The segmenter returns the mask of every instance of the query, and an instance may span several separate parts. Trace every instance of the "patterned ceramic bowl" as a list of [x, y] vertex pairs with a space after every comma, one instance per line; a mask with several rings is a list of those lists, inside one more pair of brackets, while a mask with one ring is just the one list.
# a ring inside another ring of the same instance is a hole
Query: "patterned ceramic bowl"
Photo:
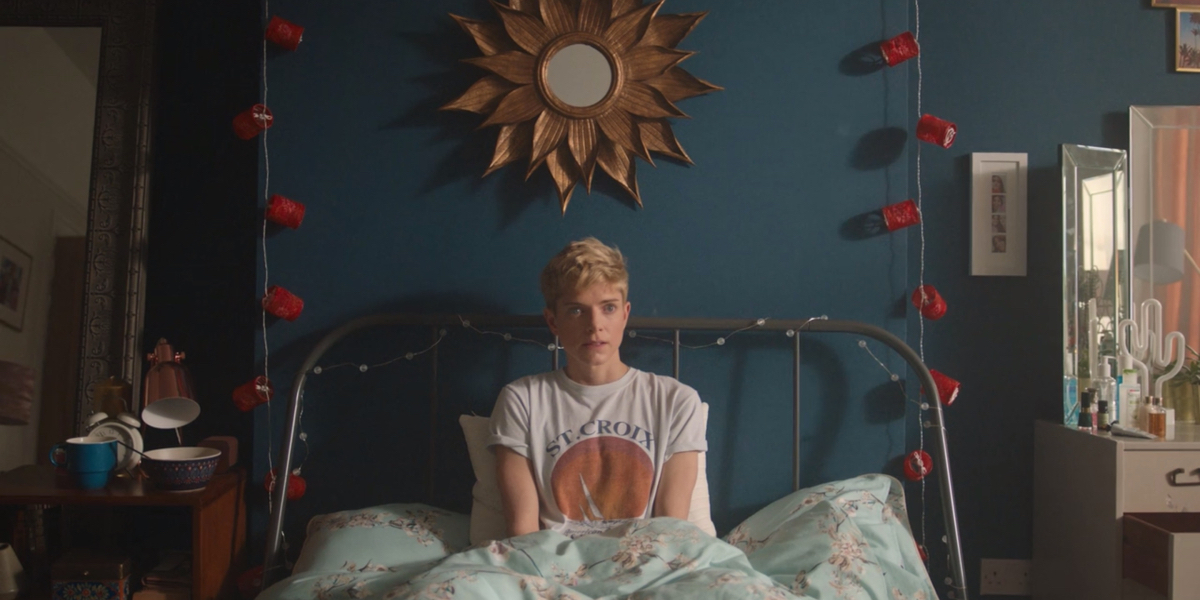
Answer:
[[146, 452], [140, 463], [141, 469], [158, 489], [170, 491], [184, 491], [204, 488], [213, 474], [221, 454], [220, 450], [200, 447], [179, 447], [154, 450]]

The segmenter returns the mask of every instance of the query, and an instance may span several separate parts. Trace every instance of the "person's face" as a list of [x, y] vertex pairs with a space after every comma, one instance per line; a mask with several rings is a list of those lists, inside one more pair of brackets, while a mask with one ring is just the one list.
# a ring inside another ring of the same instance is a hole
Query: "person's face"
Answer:
[[624, 297], [620, 290], [607, 283], [599, 282], [576, 292], [565, 294], [558, 299], [554, 310], [544, 309], [544, 315], [551, 331], [557, 336], [568, 357], [568, 364], [587, 369], [619, 364], [619, 349], [630, 312], [631, 305]]

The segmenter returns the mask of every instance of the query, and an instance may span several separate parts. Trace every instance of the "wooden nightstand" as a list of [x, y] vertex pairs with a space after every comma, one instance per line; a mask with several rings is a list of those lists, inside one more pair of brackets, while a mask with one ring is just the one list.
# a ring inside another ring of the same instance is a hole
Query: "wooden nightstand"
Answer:
[[[1033, 588], [1035, 600], [1052, 599], [1126, 600], [1147, 598], [1200, 599], [1199, 571], [1200, 559], [1200, 535], [1194, 523], [1200, 523], [1200, 462], [1200, 425], [1179, 424], [1174, 441], [1155, 441], [1084, 432], [1042, 420], [1035, 425]], [[1154, 580], [1159, 592], [1136, 582]]]
[[[244, 475], [239, 470], [215, 475], [204, 489], [187, 492], [166, 492], [155, 490], [149, 482], [139, 479], [113, 478], [105, 489], [90, 491], [73, 489], [62, 484], [54, 468], [47, 466], [24, 466], [0, 475], [0, 505], [81, 505], [98, 506], [189, 507], [192, 517], [192, 555], [193, 565], [192, 600], [211, 600], [236, 597], [237, 568], [245, 563], [245, 508], [242, 500], [245, 483]], [[33, 597], [40, 596], [35, 589]]]

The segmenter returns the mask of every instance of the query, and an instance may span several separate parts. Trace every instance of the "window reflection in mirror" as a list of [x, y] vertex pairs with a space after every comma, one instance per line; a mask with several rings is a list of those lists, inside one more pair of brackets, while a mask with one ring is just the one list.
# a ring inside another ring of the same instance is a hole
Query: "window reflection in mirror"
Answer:
[[1076, 425], [1079, 408], [1079, 394], [1098, 373], [1101, 356], [1115, 356], [1118, 322], [1129, 315], [1129, 277], [1127, 171], [1126, 153], [1122, 150], [1064, 144], [1061, 150], [1064, 220], [1063, 310], [1064, 424]]
[[1161, 389], [1165, 406], [1176, 408], [1176, 422], [1195, 423], [1199, 412], [1196, 384], [1200, 382], [1200, 369], [1191, 365], [1200, 346], [1200, 265], [1195, 264], [1200, 257], [1200, 106], [1132, 106], [1130, 110], [1131, 224], [1133, 259], [1132, 297], [1135, 309], [1151, 298], [1162, 304], [1162, 336], [1179, 331], [1186, 342], [1184, 369], [1172, 376], [1174, 362], [1168, 357], [1152, 366], [1153, 377], [1165, 380]]

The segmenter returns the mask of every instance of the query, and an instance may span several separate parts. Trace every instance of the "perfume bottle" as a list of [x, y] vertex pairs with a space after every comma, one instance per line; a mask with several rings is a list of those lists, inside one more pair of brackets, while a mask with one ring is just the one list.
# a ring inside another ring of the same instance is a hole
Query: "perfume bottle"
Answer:
[[1162, 397], [1153, 397], [1152, 402], [1148, 411], [1148, 425], [1147, 432], [1161, 439], [1166, 439], [1166, 410], [1162, 407]]
[[1096, 391], [1094, 388], [1086, 388], [1081, 395], [1081, 407], [1078, 420], [1078, 429], [1092, 433], [1096, 433], [1096, 427], [1097, 417], [1095, 411], [1094, 402]]
[[1097, 428], [1099, 431], [1108, 432], [1111, 430], [1112, 419], [1109, 410], [1109, 402], [1102, 399], [1098, 401], [1097, 424]]
[[1107, 403], [1110, 409], [1115, 409], [1114, 401], [1116, 397], [1117, 382], [1112, 376], [1110, 365], [1108, 361], [1109, 357], [1101, 357], [1099, 368], [1100, 375], [1092, 380], [1092, 386], [1098, 390], [1095, 399], [1097, 408], [1101, 402]]

